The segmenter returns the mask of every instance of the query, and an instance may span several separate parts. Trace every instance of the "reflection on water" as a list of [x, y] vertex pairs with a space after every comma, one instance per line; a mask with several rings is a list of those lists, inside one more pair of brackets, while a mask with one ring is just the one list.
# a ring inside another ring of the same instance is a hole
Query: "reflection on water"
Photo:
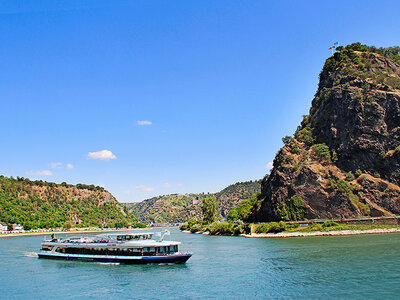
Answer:
[[184, 265], [122, 265], [111, 263], [95, 263], [38, 259], [36, 253], [44, 236], [9, 237], [0, 239], [0, 296], [5, 299], [28, 299], [47, 298], [50, 292], [56, 292], [58, 297], [68, 299], [84, 298], [103, 299], [126, 299], [130, 298], [149, 299], [202, 298], [234, 299], [296, 298], [394, 298], [400, 297], [400, 234], [354, 236], [275, 239], [248, 239], [236, 237], [206, 236], [181, 233], [177, 230], [172, 230], [172, 239], [182, 242], [181, 251], [194, 251], [193, 257]]

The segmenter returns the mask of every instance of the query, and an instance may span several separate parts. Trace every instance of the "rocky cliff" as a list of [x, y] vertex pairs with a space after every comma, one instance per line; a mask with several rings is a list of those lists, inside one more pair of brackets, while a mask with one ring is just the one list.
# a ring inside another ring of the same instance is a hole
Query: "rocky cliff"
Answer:
[[293, 137], [284, 137], [285, 146], [279, 151], [274, 160], [274, 166], [269, 177], [262, 182], [261, 202], [252, 212], [252, 221], [267, 221], [341, 217], [370, 216], [400, 214], [400, 47], [382, 48], [368, 47], [357, 43], [341, 48], [327, 60], [320, 75], [320, 82], [308, 116], [304, 116], [303, 120]]

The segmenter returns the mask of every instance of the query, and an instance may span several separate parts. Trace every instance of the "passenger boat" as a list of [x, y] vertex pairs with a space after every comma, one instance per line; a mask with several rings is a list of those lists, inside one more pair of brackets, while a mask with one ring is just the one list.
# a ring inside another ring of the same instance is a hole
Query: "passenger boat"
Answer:
[[53, 234], [51, 240], [44, 240], [41, 245], [41, 250], [38, 254], [39, 258], [70, 260], [89, 261], [111, 263], [136, 264], [163, 263], [184, 263], [193, 255], [190, 253], [182, 253], [178, 252], [178, 246], [182, 243], [171, 241], [163, 241], [165, 235], [169, 235], [169, 231], [165, 231], [158, 234], [160, 238], [157, 240], [153, 238], [157, 234], [153, 233], [131, 233], [105, 234], [94, 236], [68, 237], [61, 239], [57, 239]]

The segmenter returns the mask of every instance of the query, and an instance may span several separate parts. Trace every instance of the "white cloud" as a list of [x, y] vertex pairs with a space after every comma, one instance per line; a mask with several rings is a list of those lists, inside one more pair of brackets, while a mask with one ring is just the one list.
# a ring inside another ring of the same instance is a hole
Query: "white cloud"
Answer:
[[177, 183], [176, 185], [179, 187], [183, 186], [183, 183]]
[[73, 169], [74, 167], [72, 164], [68, 163], [66, 165], [67, 170], [68, 169]]
[[60, 162], [57, 162], [53, 163], [49, 163], [49, 166], [54, 169], [60, 168], [62, 167], [62, 163]]
[[273, 161], [269, 162], [266, 164], [266, 168], [269, 170], [271, 170], [273, 167], [273, 162], [271, 162]]
[[102, 150], [100, 151], [94, 152], [90, 152], [88, 153], [88, 157], [91, 159], [108, 160], [115, 159], [117, 158], [111, 151], [107, 150]]
[[148, 120], [139, 120], [138, 119], [137, 124], [141, 126], [148, 125], [152, 125], [152, 122]]
[[53, 173], [49, 170], [39, 170], [37, 171], [31, 171], [27, 172], [28, 175], [37, 176], [51, 176], [52, 174]]
[[170, 186], [172, 185], [167, 182], [163, 184], [163, 187], [168, 188], [172, 187]]
[[139, 185], [135, 187], [137, 188], [135, 189], [139, 189], [144, 191], [149, 192], [154, 190], [154, 188], [149, 186], [149, 187], [141, 185]]

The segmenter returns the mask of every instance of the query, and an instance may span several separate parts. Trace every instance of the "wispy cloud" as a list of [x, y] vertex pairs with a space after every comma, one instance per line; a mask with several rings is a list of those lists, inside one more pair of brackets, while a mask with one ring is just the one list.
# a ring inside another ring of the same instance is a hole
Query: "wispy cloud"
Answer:
[[148, 192], [153, 191], [154, 189], [154, 187], [148, 186], [139, 185], [135, 187], [137, 188], [136, 189], [142, 190]]
[[273, 161], [269, 162], [266, 164], [266, 169], [271, 170], [273, 167]]
[[62, 163], [60, 162], [57, 162], [53, 163], [49, 163], [49, 166], [54, 169], [57, 169], [62, 167]]
[[27, 172], [28, 175], [35, 176], [51, 176], [52, 174], [53, 173], [49, 170], [38, 170], [36, 171], [31, 171]]
[[172, 187], [171, 186], [171, 184], [167, 182], [166, 181], [163, 185], [163, 187], [168, 188]]
[[102, 150], [100, 151], [94, 152], [90, 152], [88, 153], [88, 157], [91, 159], [108, 160], [115, 159], [117, 158], [111, 151], [107, 150]]
[[66, 165], [67, 170], [68, 169], [73, 169], [74, 167], [72, 164], [68, 163]]
[[137, 123], [138, 125], [143, 126], [148, 125], [152, 125], [152, 122], [148, 120], [138, 120]]

